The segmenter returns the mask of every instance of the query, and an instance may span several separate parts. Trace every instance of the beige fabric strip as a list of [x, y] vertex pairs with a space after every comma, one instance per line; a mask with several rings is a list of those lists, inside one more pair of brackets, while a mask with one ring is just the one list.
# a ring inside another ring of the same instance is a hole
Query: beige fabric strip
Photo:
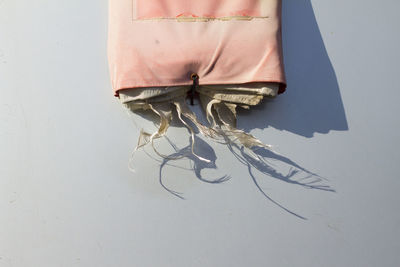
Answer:
[[260, 147], [271, 149], [271, 146], [264, 144], [253, 136], [243, 131], [236, 128], [237, 115], [236, 110], [237, 106], [245, 108], [259, 104], [264, 97], [274, 97], [278, 94], [279, 84], [273, 83], [248, 83], [250, 84], [226, 85], [199, 85], [196, 89], [200, 97], [200, 103], [206, 113], [210, 126], [206, 126], [199, 121], [196, 116], [190, 109], [186, 103], [186, 96], [191, 87], [185, 86], [158, 87], [126, 89], [119, 92], [119, 97], [122, 104], [132, 112], [140, 110], [151, 110], [160, 118], [159, 122], [155, 122], [158, 126], [158, 130], [152, 134], [142, 130], [135, 151], [147, 144], [151, 143], [154, 150], [160, 157], [171, 159], [179, 159], [177, 158], [171, 158], [158, 152], [154, 145], [154, 140], [162, 137], [166, 134], [172, 119], [172, 111], [175, 107], [179, 120], [187, 127], [191, 135], [192, 143], [192, 154], [203, 161], [208, 162], [208, 160], [197, 155], [194, 150], [195, 136], [193, 128], [182, 118], [184, 117], [195, 125], [201, 134], [218, 142], [227, 143], [239, 143], [247, 148]]

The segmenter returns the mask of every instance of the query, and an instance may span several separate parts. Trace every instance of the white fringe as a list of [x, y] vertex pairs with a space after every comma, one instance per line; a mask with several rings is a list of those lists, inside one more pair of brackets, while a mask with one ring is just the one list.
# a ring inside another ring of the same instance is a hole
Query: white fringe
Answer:
[[147, 92], [143, 89], [139, 91], [126, 91], [126, 93], [120, 93], [121, 102], [132, 112], [139, 110], [150, 110], [159, 117], [158, 128], [154, 133], [148, 133], [142, 129], [139, 136], [137, 145], [131, 157], [132, 161], [133, 154], [140, 148], [150, 143], [153, 149], [157, 155], [163, 158], [171, 160], [177, 160], [183, 158], [183, 155], [174, 157], [168, 156], [161, 153], [155, 147], [154, 140], [158, 139], [165, 136], [172, 120], [172, 112], [174, 107], [178, 115], [178, 118], [189, 131], [191, 136], [191, 153], [200, 160], [209, 163], [209, 160], [200, 156], [195, 153], [195, 132], [191, 126], [186, 122], [184, 118], [190, 121], [198, 130], [202, 135], [217, 142], [227, 144], [237, 144], [249, 149], [256, 147], [261, 147], [272, 150], [272, 146], [264, 143], [259, 140], [252, 135], [236, 128], [236, 109], [238, 105], [242, 107], [247, 108], [252, 105], [256, 105], [260, 103], [264, 96], [275, 96], [277, 93], [277, 88], [273, 87], [258, 87], [252, 86], [246, 87], [232, 86], [228, 86], [223, 89], [221, 85], [215, 86], [199, 86], [197, 90], [200, 95], [200, 102], [206, 113], [206, 117], [210, 125], [208, 126], [202, 124], [188, 106], [186, 102], [185, 97], [189, 88], [185, 86], [167, 87], [164, 92], [161, 88], [153, 88]]

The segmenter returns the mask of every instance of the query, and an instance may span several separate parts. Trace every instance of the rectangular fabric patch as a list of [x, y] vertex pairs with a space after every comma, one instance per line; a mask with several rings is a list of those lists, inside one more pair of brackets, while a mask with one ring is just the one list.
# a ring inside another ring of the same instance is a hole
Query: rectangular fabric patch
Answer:
[[266, 16], [266, 8], [271, 0], [133, 0], [133, 20], [156, 19], [178, 19], [182, 18], [215, 19], [242, 17], [261, 17]]

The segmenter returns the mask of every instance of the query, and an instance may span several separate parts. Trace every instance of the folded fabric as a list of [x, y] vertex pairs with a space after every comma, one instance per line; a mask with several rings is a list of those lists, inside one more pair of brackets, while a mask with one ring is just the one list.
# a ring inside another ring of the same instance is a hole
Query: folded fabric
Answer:
[[[172, 118], [172, 110], [176, 108], [179, 119], [190, 129], [194, 143], [194, 131], [183, 117], [190, 120], [205, 136], [218, 140], [222, 139], [231, 142], [239, 142], [246, 147], [266, 146], [252, 136], [236, 128], [236, 107], [248, 108], [259, 103], [266, 96], [273, 97], [285, 91], [286, 85], [284, 72], [281, 39], [281, 0], [204, 0], [200, 1], [188, 0], [110, 0], [109, 27], [109, 64], [114, 95], [118, 97], [124, 105], [133, 111], [150, 109], [160, 117], [159, 130], [152, 134], [142, 131], [138, 148], [164, 135]], [[188, 95], [192, 102], [195, 94], [199, 96], [201, 104], [206, 112], [210, 125], [204, 125], [200, 123], [185, 101]]]

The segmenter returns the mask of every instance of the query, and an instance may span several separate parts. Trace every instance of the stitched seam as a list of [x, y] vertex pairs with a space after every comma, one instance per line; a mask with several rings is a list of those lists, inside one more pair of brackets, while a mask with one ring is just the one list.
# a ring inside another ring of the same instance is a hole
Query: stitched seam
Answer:
[[242, 20], [247, 21], [255, 19], [267, 19], [270, 17], [268, 16], [244, 16], [240, 15], [234, 16], [212, 17], [183, 16], [171, 17], [161, 17], [143, 18], [139, 19], [135, 18], [135, 9], [137, 13], [137, 0], [132, 0], [131, 3], [131, 19], [136, 22], [139, 21], [161, 21], [165, 20], [167, 21], [190, 22], [200, 22], [217, 21], [221, 21]]

